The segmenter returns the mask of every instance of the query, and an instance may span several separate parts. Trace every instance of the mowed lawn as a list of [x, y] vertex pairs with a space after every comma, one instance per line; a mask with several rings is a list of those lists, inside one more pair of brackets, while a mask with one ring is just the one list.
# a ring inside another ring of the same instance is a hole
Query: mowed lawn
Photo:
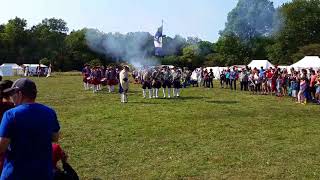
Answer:
[[84, 91], [81, 76], [66, 76], [59, 75], [49, 78], [33, 78], [38, 86], [39, 94], [38, 101], [54, 108], [57, 112], [61, 127], [61, 145], [69, 155], [69, 161], [78, 173], [81, 179], [223, 179], [320, 179], [320, 106], [295, 104], [288, 98], [281, 99], [270, 96], [260, 96], [238, 91], [234, 92], [224, 89], [220, 89], [216, 83], [214, 89], [196, 88], [183, 89], [179, 99], [143, 99], [140, 86], [131, 84], [128, 104], [121, 104], [118, 93], [109, 94], [105, 91], [95, 94], [90, 91]]

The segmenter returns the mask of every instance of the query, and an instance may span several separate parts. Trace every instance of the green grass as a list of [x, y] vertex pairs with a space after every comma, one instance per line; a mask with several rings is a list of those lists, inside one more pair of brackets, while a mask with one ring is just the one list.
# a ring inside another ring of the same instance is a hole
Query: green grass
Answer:
[[320, 157], [320, 129], [319, 106], [313, 105], [305, 106], [293, 103], [289, 98], [280, 99], [275, 97], [254, 95], [217, 88], [217, 83], [215, 89], [193, 88], [183, 89], [181, 99], [143, 99], [141, 90], [139, 86], [131, 84], [128, 104], [120, 104], [119, 94], [109, 94], [105, 92], [94, 94], [90, 91], [83, 91], [81, 76], [65, 76], [59, 75], [51, 78], [34, 78], [39, 90], [38, 101], [54, 108], [57, 112], [61, 127], [62, 136], [60, 142], [69, 155], [71, 163], [77, 171], [82, 179], [245, 179], [320, 179]]

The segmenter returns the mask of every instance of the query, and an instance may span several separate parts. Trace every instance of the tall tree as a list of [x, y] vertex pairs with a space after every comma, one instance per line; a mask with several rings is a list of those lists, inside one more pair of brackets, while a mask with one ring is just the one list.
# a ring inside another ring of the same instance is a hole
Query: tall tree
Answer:
[[292, 57], [293, 54], [298, 53], [299, 48], [312, 44], [319, 43], [320, 41], [320, 7], [320, 0], [294, 0], [293, 2], [284, 4], [280, 9], [281, 14], [283, 18], [283, 24], [281, 29], [279, 33], [276, 37], [276, 44], [271, 47], [269, 55], [273, 61], [277, 61], [280, 63], [292, 64], [295, 61]]
[[249, 58], [250, 52], [246, 45], [242, 42], [240, 38], [234, 34], [229, 34], [231, 35], [222, 36], [215, 45], [216, 46], [216, 50], [219, 54], [218, 58], [222, 58], [217, 61], [224, 62], [225, 62], [225, 65], [233, 65], [237, 64], [239, 65], [246, 64], [249, 62]]
[[2, 57], [5, 61], [10, 62], [15, 62], [19, 63], [23, 62], [24, 58], [25, 47], [28, 41], [28, 34], [26, 29], [27, 23], [26, 19], [22, 19], [17, 17], [16, 18], [9, 20], [7, 24], [3, 26], [2, 27], [2, 31], [0, 35], [0, 37], [2, 40], [2, 45], [6, 50], [6, 54]]
[[66, 22], [61, 19], [58, 19], [52, 18], [50, 19], [45, 19], [40, 23], [37, 25], [32, 27], [31, 30], [32, 35], [33, 39], [33, 46], [39, 51], [35, 51], [33, 55], [34, 61], [38, 61], [43, 58], [47, 58], [51, 60], [54, 65], [54, 68], [62, 69], [63, 71], [64, 67], [64, 63], [66, 56], [65, 46], [64, 41], [67, 36], [67, 33], [68, 29], [66, 25]]
[[275, 13], [275, 9], [272, 2], [268, 0], [239, 0], [237, 5], [228, 15], [228, 20], [225, 28], [221, 33], [222, 37], [223, 36], [231, 34], [234, 34], [242, 39], [240, 40], [248, 41], [252, 38], [260, 36], [265, 36], [270, 35], [273, 29], [273, 22]]

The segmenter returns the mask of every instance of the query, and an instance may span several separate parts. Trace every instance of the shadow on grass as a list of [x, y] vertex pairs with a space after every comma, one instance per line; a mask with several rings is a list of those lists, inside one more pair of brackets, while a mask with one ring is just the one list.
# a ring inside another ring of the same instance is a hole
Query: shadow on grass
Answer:
[[212, 100], [210, 101], [206, 101], [207, 103], [218, 104], [236, 104], [240, 102], [238, 101], [222, 101], [224, 100], [220, 101], [216, 100]]
[[156, 102], [152, 102], [138, 101], [130, 101], [127, 103], [132, 104], [148, 104], [153, 105], [162, 104], [164, 103]]
[[187, 97], [181, 96], [183, 97], [175, 98], [173, 99], [186, 100], [191, 100], [202, 99], [206, 99], [210, 97], [200, 97], [186, 96]]
[[[153, 98], [154, 99], [149, 99], [147, 98], [143, 100], [145, 101], [130, 101], [130, 103], [137, 104], [167, 104], [164, 102], [173, 101], [171, 102], [178, 101], [194, 100], [196, 99], [204, 99], [208, 97], [183, 97], [175, 98], [177, 97], [173, 98], [174, 97], [170, 98], [161, 98], [163, 97], [155, 99]], [[148, 101], [149, 100], [151, 101]]]

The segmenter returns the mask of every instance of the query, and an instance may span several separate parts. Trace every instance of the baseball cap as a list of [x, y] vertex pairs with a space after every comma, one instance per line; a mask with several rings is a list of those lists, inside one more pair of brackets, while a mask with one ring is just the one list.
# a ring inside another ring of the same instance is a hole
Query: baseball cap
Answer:
[[11, 88], [8, 88], [3, 91], [3, 92], [8, 94], [11, 95], [15, 94], [16, 92], [21, 91], [23, 95], [24, 95], [30, 98], [36, 98], [37, 92], [36, 84], [31, 80], [27, 78], [20, 78], [13, 83]]

